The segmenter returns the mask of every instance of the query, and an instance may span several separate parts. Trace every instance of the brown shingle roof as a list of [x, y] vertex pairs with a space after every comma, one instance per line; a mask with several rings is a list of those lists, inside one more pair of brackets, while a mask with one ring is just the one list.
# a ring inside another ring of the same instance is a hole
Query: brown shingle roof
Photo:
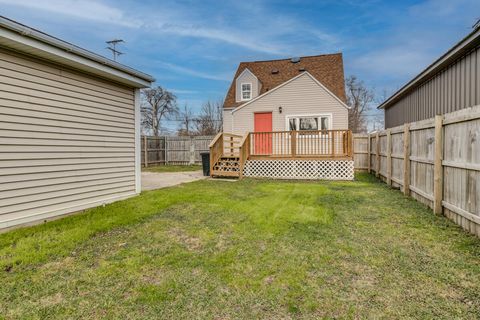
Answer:
[[[255, 75], [262, 84], [260, 95], [268, 91], [296, 76], [303, 70], [307, 71], [339, 98], [346, 103], [346, 101], [344, 81], [343, 60], [341, 52], [335, 54], [329, 54], [313, 56], [301, 57], [299, 63], [292, 63], [291, 59], [245, 62], [240, 63], [229, 89], [224, 104], [225, 108], [236, 107], [246, 102], [235, 102], [235, 79], [247, 68]], [[278, 73], [272, 74], [272, 69], [278, 69]]]

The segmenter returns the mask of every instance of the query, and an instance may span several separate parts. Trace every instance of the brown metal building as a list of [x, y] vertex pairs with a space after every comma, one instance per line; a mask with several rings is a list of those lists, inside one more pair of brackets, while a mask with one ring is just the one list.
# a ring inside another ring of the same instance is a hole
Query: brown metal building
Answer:
[[474, 106], [480, 104], [480, 28], [477, 28], [395, 93], [377, 108], [384, 109], [385, 128], [389, 128], [404, 124], [434, 117], [438, 114], [442, 114]]

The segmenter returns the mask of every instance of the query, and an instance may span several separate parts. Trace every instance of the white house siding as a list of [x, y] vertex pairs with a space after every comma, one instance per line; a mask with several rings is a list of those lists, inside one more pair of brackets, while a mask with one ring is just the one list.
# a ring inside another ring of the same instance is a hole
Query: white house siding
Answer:
[[227, 109], [223, 110], [223, 132], [227, 132], [228, 133], [232, 132], [232, 121], [233, 119], [231, 111], [233, 109]]
[[[286, 126], [286, 117], [290, 115], [319, 114], [331, 114], [333, 119], [332, 129], [348, 129], [348, 110], [330, 93], [307, 74], [304, 74], [280, 88], [267, 94], [239, 109], [233, 113], [233, 133], [238, 134], [243, 134], [254, 131], [254, 113], [259, 112], [272, 112], [272, 127], [273, 131], [284, 131], [289, 129]], [[278, 113], [280, 105], [282, 108], [282, 114]]]
[[75, 211], [130, 196], [135, 194], [135, 144], [134, 89], [119, 85], [31, 58], [0, 49], [0, 228], [50, 217]]
[[252, 85], [252, 99], [258, 96], [259, 93], [261, 89], [261, 86], [256, 76], [247, 69], [246, 69], [237, 77], [236, 82], [236, 101], [238, 102], [242, 101], [241, 98], [241, 84], [244, 83], [251, 83]]

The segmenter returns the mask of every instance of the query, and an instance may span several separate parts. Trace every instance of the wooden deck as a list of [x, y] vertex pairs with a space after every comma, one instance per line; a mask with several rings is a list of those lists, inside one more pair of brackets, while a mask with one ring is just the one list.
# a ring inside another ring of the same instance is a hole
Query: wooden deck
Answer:
[[227, 133], [219, 133], [210, 144], [210, 172], [211, 176], [242, 177], [245, 165], [248, 160], [353, 160], [353, 138], [351, 130], [326, 130], [322, 131], [288, 131], [266, 132], [251, 132], [243, 136]]

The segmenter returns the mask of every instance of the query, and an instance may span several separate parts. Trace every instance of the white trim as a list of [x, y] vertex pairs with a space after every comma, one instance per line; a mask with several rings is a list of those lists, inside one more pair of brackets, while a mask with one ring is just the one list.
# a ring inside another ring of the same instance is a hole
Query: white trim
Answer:
[[[329, 119], [329, 126], [328, 130], [333, 130], [333, 113], [321, 113], [319, 114], [306, 114], [294, 115], [296, 114], [290, 115], [285, 115], [285, 131], [289, 131], [289, 118], [297, 118], [316, 117], [316, 118], [323, 117], [328, 117]], [[300, 131], [302, 130], [298, 130], [296, 131]]]
[[[253, 99], [253, 83], [251, 82], [244, 82], [240, 83], [240, 99], [237, 99], [237, 89], [239, 81], [243, 75], [247, 72], [251, 75], [256, 79], [257, 86], [257, 90], [258, 92], [258, 87], [259, 81], [256, 75], [251, 72], [248, 68], [245, 68], [235, 79], [235, 100], [236, 102], [240, 102], [249, 101]], [[250, 84], [251, 90], [251, 92], [250, 99], [243, 99], [242, 83], [243, 84]]]
[[[247, 101], [252, 100], [253, 90], [253, 84], [250, 82], [241, 82], [240, 85], [240, 101]], [[243, 93], [244, 93], [243, 89], [243, 85], [250, 85], [250, 98], [247, 99], [243, 98]]]
[[140, 120], [141, 116], [140, 111], [140, 107], [141, 103], [140, 98], [140, 89], [134, 89], [135, 113], [134, 115], [135, 119], [135, 191], [138, 195], [141, 191], [141, 129]]
[[151, 81], [143, 79], [107, 65], [84, 57], [76, 54], [72, 51], [68, 51], [49, 44], [0, 27], [0, 43], [7, 48], [11, 46], [17, 51], [32, 55], [58, 63], [86, 72], [119, 82], [137, 88], [150, 87]]
[[307, 71], [305, 71], [283, 83], [272, 89], [243, 104], [232, 110], [232, 113], [234, 113], [259, 99], [263, 98], [265, 96], [274, 92], [284, 86], [285, 86], [291, 82], [295, 81], [295, 80], [304, 75], [307, 75], [312, 79], [321, 87], [328, 93], [333, 97], [343, 106], [347, 109], [351, 109], [347, 105], [334, 94], [329, 90], [314, 77]]
[[242, 77], [245, 72], [247, 72], [254, 76], [257, 80], [258, 82], [258, 79], [256, 75], [247, 68], [246, 68], [239, 74], [240, 75], [236, 77], [236, 81], [237, 80], [241, 77]]

